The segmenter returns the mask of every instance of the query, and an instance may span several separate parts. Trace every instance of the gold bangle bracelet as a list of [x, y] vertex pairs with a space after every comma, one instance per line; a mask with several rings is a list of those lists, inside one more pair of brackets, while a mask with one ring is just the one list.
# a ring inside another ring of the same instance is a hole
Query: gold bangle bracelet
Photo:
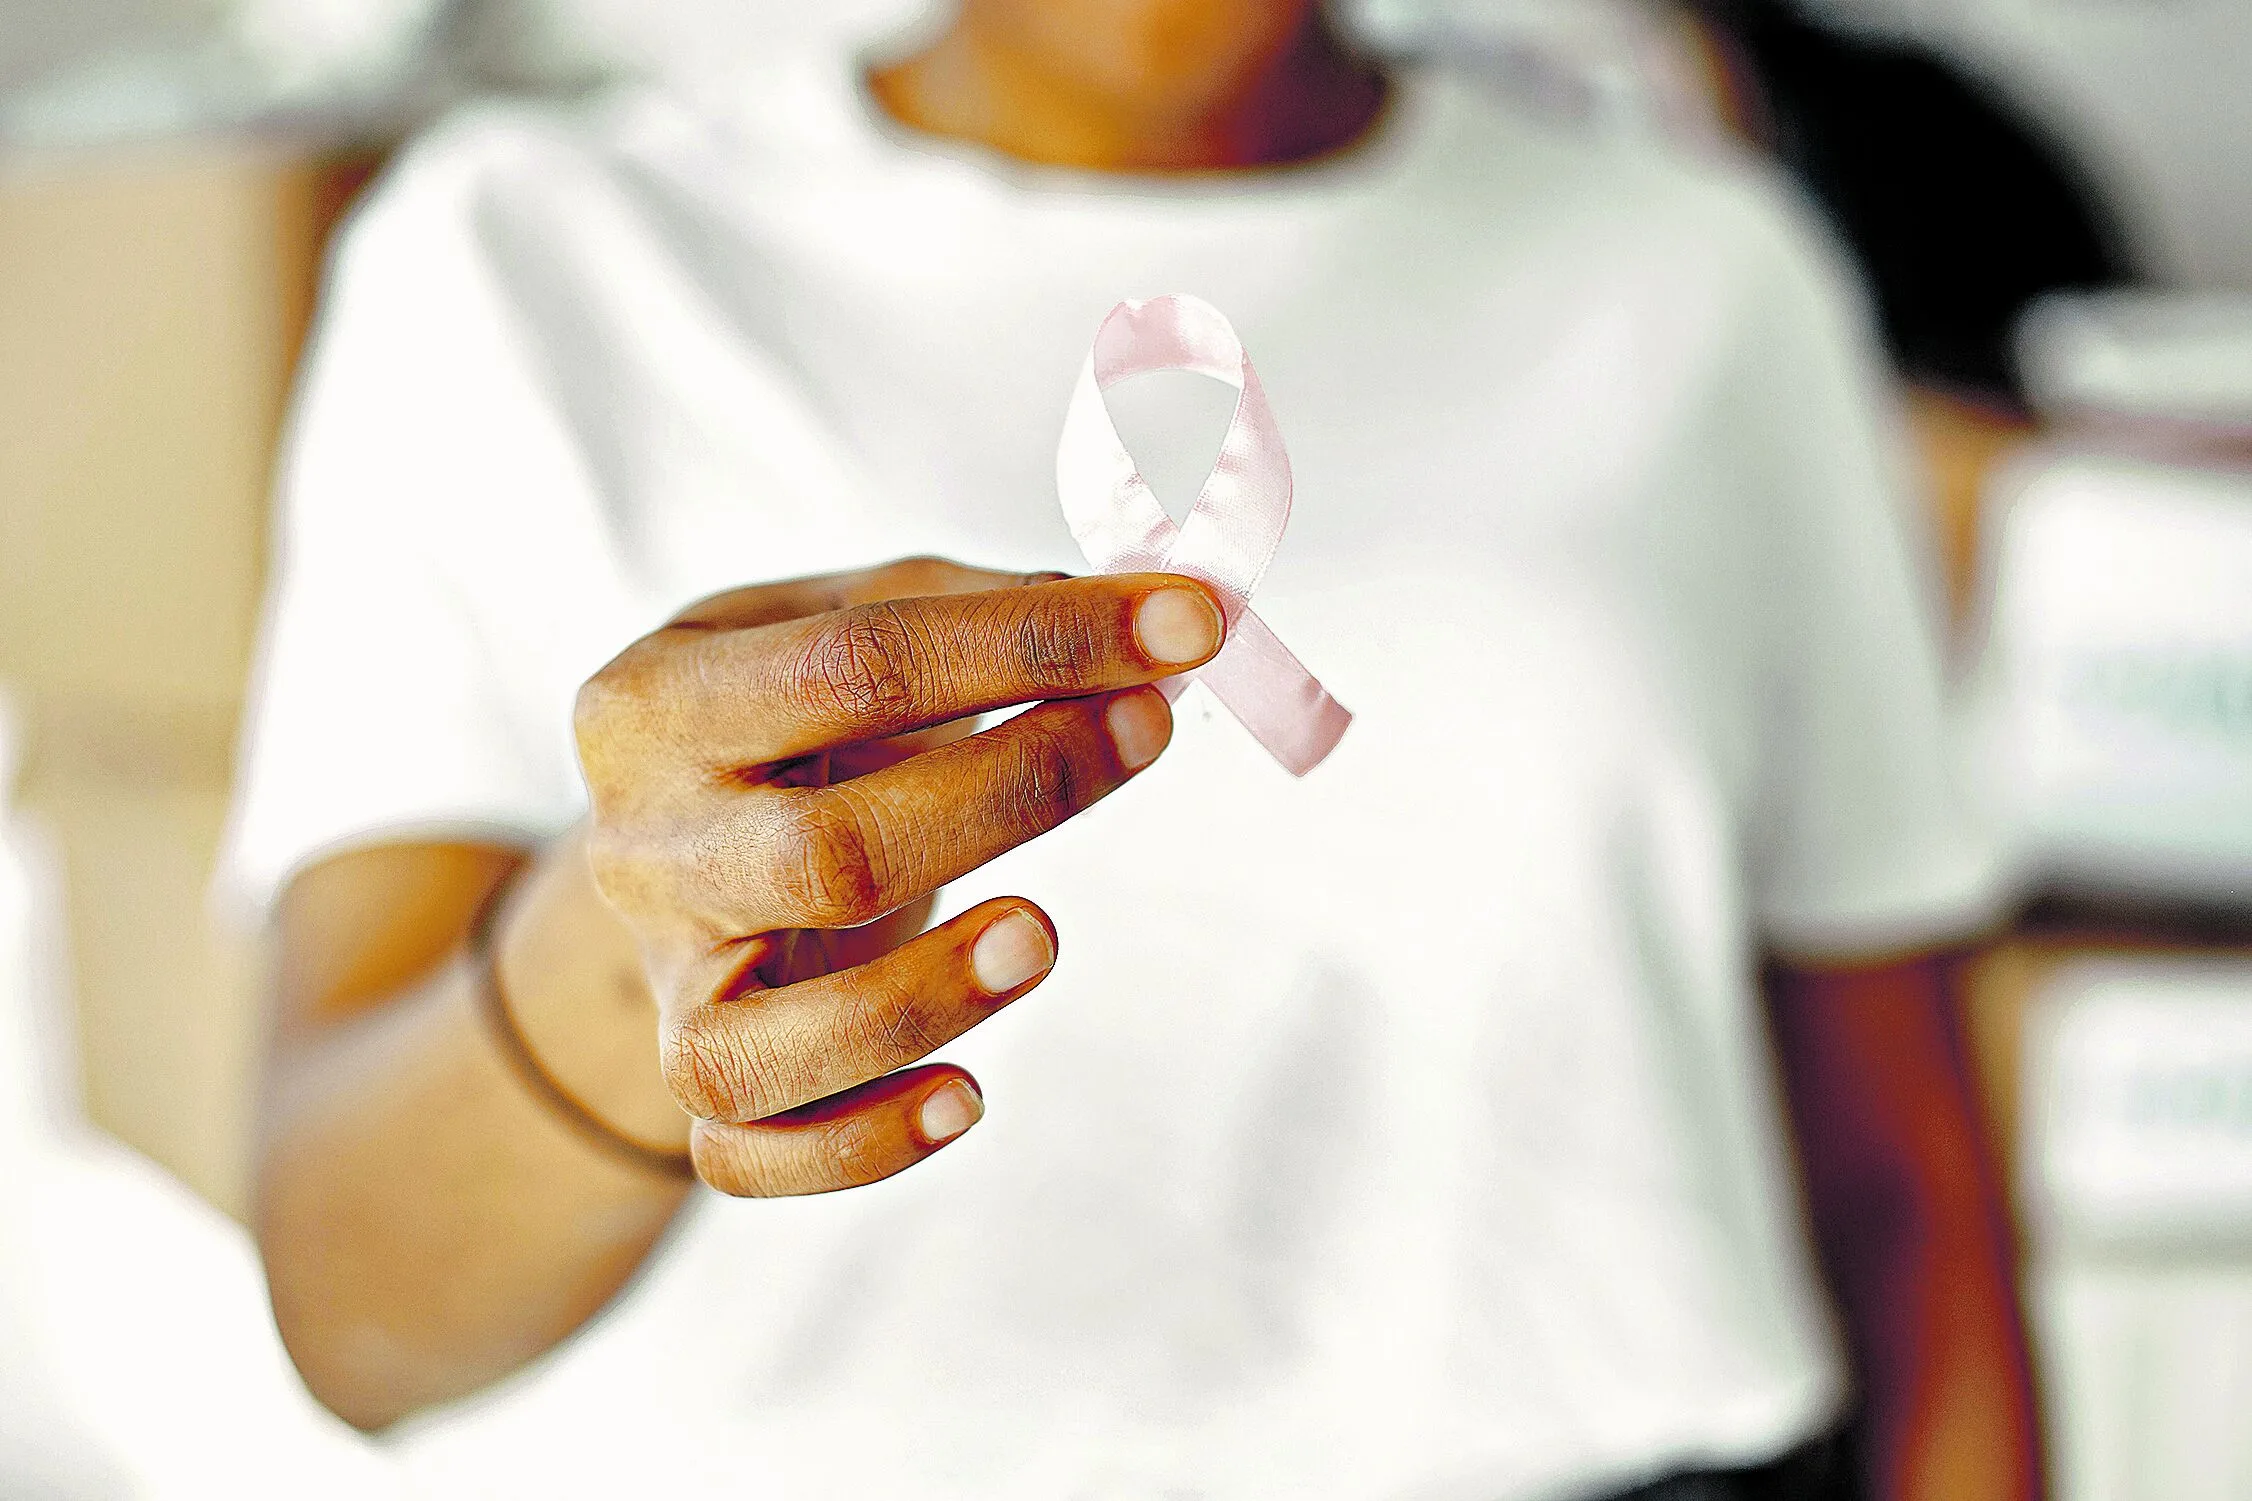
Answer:
[[512, 1014], [501, 977], [497, 933], [500, 917], [516, 881], [504, 881], [485, 903], [467, 946], [480, 1010], [485, 1014], [501, 1053], [520, 1082], [549, 1108], [550, 1113], [591, 1146], [619, 1161], [673, 1178], [693, 1179], [695, 1175], [691, 1154], [652, 1147], [618, 1131], [569, 1092], [538, 1060]]

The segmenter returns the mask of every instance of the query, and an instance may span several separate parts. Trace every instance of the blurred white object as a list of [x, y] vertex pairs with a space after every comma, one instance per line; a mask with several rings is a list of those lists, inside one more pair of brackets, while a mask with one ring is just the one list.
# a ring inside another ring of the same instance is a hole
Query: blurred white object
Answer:
[[183, 44], [210, 30], [219, 0], [0, 0], [0, 93], [69, 63], [115, 46], [124, 38], [137, 38], [150, 45]]
[[2060, 984], [2048, 1003], [2038, 1038], [2037, 1090], [2029, 1099], [2033, 1218], [2046, 1234], [2086, 1247], [2224, 1250], [2252, 1257], [2252, 963], [2183, 961], [2087, 964]]
[[1661, 0], [1358, 0], [1342, 9], [1356, 33], [1378, 50], [1433, 56], [1492, 84], [1540, 112], [1596, 127], [1699, 144], [1719, 139], [1726, 133], [1693, 32], [1680, 9]]
[[77, 1060], [57, 997], [68, 995], [67, 962], [60, 940], [59, 897], [54, 880], [55, 850], [39, 831], [12, 812], [19, 739], [15, 706], [4, 688], [0, 686], [0, 1162], [18, 1162], [31, 1143], [50, 1138], [75, 1116]]
[[167, 26], [150, 26], [138, 12], [119, 11], [114, 26], [80, 32], [67, 52], [41, 59], [38, 68], [0, 71], [0, 145], [67, 146], [276, 125], [341, 133], [395, 129], [450, 96], [442, 66], [448, 29], [463, 0], [214, 0], [198, 6], [179, 0]]
[[156, 1167], [88, 1126], [79, 1113], [69, 1018], [59, 876], [51, 843], [10, 809], [8, 775], [13, 741], [4, 698], [0, 698], [0, 1176], [7, 1198], [0, 1216], [0, 1496], [59, 1501], [113, 1501], [117, 1498], [378, 1498], [402, 1493], [395, 1468], [383, 1454], [318, 1407], [299, 1384], [274, 1330], [255, 1253], [244, 1231]]
[[697, 83], [771, 61], [774, 53], [812, 46], [864, 46], [916, 28], [943, 12], [942, 0], [830, 0], [814, 4], [784, 4], [774, 0], [513, 0], [517, 32], [527, 53], [557, 44], [633, 75]]
[[2041, 1348], [2056, 1501], [2241, 1501], [2252, 1494], [2252, 1451], [2247, 1451], [2245, 1414], [2252, 1409], [2252, 1265], [2189, 1260], [2124, 1263], [2036, 1253], [2030, 1277], [2028, 1308]]
[[2252, 1264], [2252, 963], [2104, 961], [2067, 969], [2038, 1001], [2025, 1059], [2024, 1172], [2029, 1243], [2029, 1301], [2042, 1360], [2060, 1501], [2241, 1501], [2252, 1488]]
[[[0, 143], [73, 143], [272, 125], [347, 133], [402, 130], [467, 93], [492, 89], [570, 92], [609, 77], [659, 79], [692, 87], [725, 86], [795, 50], [884, 46], [942, 18], [946, 0], [837, 0], [812, 6], [773, 0], [110, 0], [101, 20], [72, 26], [12, 59], [0, 28]], [[1338, 8], [1349, 26], [1380, 49], [1436, 54], [1552, 115], [1680, 137], [1708, 138], [1718, 130], [1699, 58], [1677, 10], [1661, 0], [1352, 0]]]
[[2027, 876], [2078, 887], [2217, 901], [2252, 897], [2252, 473], [2179, 466], [2126, 455], [2065, 450], [2034, 457], [2003, 484], [1994, 532], [1974, 716], [1981, 774]]
[[[1345, 0], [1334, 8], [1348, 28], [1378, 50], [1439, 54], [1558, 113], [1663, 129], [1704, 128], [1713, 118], [1701, 67], [1678, 9], [1662, 0]], [[773, 0], [468, 0], [482, 32], [507, 39], [498, 48], [538, 74], [540, 57], [567, 57], [635, 76], [694, 82], [719, 79], [771, 61], [776, 53], [812, 47], [882, 47], [944, 19], [948, 0], [836, 0], [820, 5], [783, 4]], [[245, 0], [285, 9], [293, 0]]]
[[[11, 1200], [59, 1129], [57, 1089], [72, 1067], [46, 998], [62, 994], [51, 927], [55, 905], [50, 850], [9, 814], [15, 738], [10, 701], [0, 693], [0, 1184], [7, 1184]], [[9, 1228], [28, 1211], [13, 1201], [0, 1219], [0, 1494], [49, 1497], [64, 1501], [131, 1494], [121, 1474], [49, 1388], [39, 1346], [42, 1318], [23, 1269], [19, 1237]]]
[[661, 78], [693, 84], [724, 80], [783, 51], [815, 44], [864, 43], [910, 28], [937, 10], [936, 0], [840, 0], [824, 5], [794, 5], [775, 0], [108, 0], [95, 17], [10, 41], [10, 28], [0, 18], [0, 144], [66, 145], [279, 125], [302, 135], [401, 132], [465, 95], [495, 89], [570, 92], [611, 77]]
[[2019, 363], [2027, 396], [2048, 417], [2115, 429], [2125, 423], [2154, 422], [2204, 433], [2252, 433], [2252, 293], [2120, 290], [2052, 294], [2029, 309], [2019, 330]]
[[255, 62], [272, 98], [293, 101], [373, 99], [396, 90], [415, 73], [452, 11], [460, 9], [455, 0], [235, 0], [228, 15], [227, 32], [245, 57]]

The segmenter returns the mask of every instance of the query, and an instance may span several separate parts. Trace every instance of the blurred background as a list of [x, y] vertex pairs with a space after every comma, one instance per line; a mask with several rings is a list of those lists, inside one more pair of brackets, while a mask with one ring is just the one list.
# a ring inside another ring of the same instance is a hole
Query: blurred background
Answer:
[[[1345, 11], [1373, 48], [1452, 60], [1566, 129], [1661, 136], [1675, 149], [1769, 154], [1827, 215], [1866, 277], [1922, 453], [1964, 688], [1965, 738], [2020, 860], [2024, 906], [2014, 929], [1974, 963], [1965, 1020], [1991, 1122], [2012, 1174], [2062, 1496], [2252, 1498], [2252, 827], [2252, 6], [2237, 0], [1364, 0]], [[907, 0], [0, 0], [0, 958], [0, 1165], [38, 1188], [79, 1238], [35, 1243], [21, 1192], [0, 1215], [0, 1346], [37, 1344], [90, 1383], [150, 1354], [129, 1300], [90, 1324], [19, 1301], [42, 1257], [75, 1256], [138, 1224], [140, 1297], [203, 1281], [178, 1357], [200, 1380], [172, 1434], [126, 1440], [116, 1494], [167, 1493], [159, 1477], [237, 1431], [261, 1401], [303, 1430], [290, 1462], [361, 1465], [359, 1449], [298, 1394], [272, 1342], [241, 1231], [259, 987], [255, 944], [208, 917], [204, 888], [224, 809], [260, 591], [268, 471], [330, 233], [399, 139], [454, 101], [490, 91], [568, 95], [639, 77], [697, 87], [776, 50], [884, 35], [918, 19]], [[0, 1492], [72, 1441], [22, 1364], [0, 1372]]]

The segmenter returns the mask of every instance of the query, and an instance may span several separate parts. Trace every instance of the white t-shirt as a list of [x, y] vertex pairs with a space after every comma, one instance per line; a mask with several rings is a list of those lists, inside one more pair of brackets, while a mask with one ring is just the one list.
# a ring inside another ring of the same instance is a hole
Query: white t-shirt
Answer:
[[1677, 1463], [1757, 1460], [1830, 1418], [1842, 1385], [1801, 1233], [1752, 980], [1759, 941], [1830, 951], [1913, 943], [1977, 919], [1991, 867], [1952, 806], [1933, 633], [1861, 328], [1830, 267], [1763, 179], [1544, 133], [1442, 76], [1410, 77], [1376, 139], [1344, 159], [1241, 180], [1138, 182], [1011, 165], [880, 126], [841, 62], [780, 72], [722, 105], [643, 99], [576, 118], [498, 109], [461, 119], [412, 150], [357, 218], [337, 263], [289, 447], [278, 580], [228, 870], [254, 899], [327, 847], [426, 830], [556, 831], [583, 807], [566, 721], [575, 686], [623, 645], [705, 591], [929, 550], [1012, 569], [1079, 565], [1051, 489], [1059, 420], [1096, 323], [1116, 299], [1180, 289], [1211, 299], [1239, 326], [1292, 448], [1298, 510], [1256, 608], [1359, 718], [1330, 762], [1294, 782], [1198, 688], [1158, 766], [1090, 813], [959, 884], [951, 905], [1016, 891], [1055, 916], [1062, 959], [1038, 993], [944, 1051], [983, 1081], [988, 1118], [935, 1161], [871, 1189], [793, 1202], [702, 1202], [619, 1307], [533, 1370], [402, 1441], [428, 1478], [497, 1494], [660, 1494], [659, 1476], [756, 1497], [1523, 1497], [1601, 1486]]

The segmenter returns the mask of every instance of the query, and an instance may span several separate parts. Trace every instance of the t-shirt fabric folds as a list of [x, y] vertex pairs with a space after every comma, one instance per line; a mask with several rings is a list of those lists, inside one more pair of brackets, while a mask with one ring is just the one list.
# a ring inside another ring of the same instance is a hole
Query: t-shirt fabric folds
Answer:
[[[777, 67], [722, 99], [639, 96], [569, 113], [498, 106], [463, 115], [410, 149], [355, 217], [340, 249], [288, 437], [273, 592], [223, 882], [253, 908], [305, 863], [351, 843], [435, 834], [533, 841], [581, 816], [568, 706], [587, 674], [689, 601], [720, 588], [929, 552], [1019, 569], [1080, 567], [1051, 488], [1056, 430], [1090, 337], [1116, 299], [1186, 290], [1216, 303], [1240, 328], [1291, 445], [1298, 509], [1256, 608], [1358, 718], [1336, 755], [1301, 783], [1283, 774], [1200, 688], [1185, 695], [1168, 755], [1096, 810], [959, 883], [948, 905], [1019, 892], [1055, 917], [1062, 957], [1043, 989], [943, 1052], [981, 1078], [989, 1116], [938, 1159], [875, 1188], [790, 1203], [703, 1202], [618, 1307], [524, 1375], [407, 1431], [400, 1449], [439, 1491], [611, 1495], [706, 1479], [752, 1497], [1537, 1497], [1779, 1452], [1835, 1415], [1842, 1378], [1807, 1257], [1755, 995], [1758, 946], [1840, 955], [1930, 942], [1980, 920], [1994, 865], [1955, 801], [1927, 576], [1860, 311], [1796, 209], [1752, 168], [1556, 133], [1439, 74], [1407, 76], [1375, 137], [1343, 158], [1241, 180], [1102, 179], [918, 143], [881, 124], [841, 62]], [[1121, 424], [1157, 479], [1209, 457], [1162, 434], [1218, 425], [1196, 376], [1121, 386]]]

